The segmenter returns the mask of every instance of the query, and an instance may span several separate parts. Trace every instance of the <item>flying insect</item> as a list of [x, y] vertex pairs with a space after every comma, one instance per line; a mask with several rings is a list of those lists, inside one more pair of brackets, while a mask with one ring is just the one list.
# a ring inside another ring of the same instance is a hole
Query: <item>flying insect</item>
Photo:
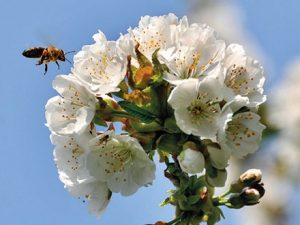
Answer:
[[37, 65], [45, 64], [45, 70], [44, 75], [47, 73], [48, 69], [48, 63], [51, 62], [55, 62], [58, 67], [59, 70], [60, 68], [60, 64], [59, 66], [58, 60], [61, 61], [69, 61], [67, 62], [72, 63], [64, 56], [67, 54], [76, 51], [71, 51], [66, 53], [61, 49], [57, 48], [53, 46], [49, 46], [45, 48], [43, 47], [35, 47], [27, 49], [23, 51], [22, 55], [28, 58], [39, 58]]

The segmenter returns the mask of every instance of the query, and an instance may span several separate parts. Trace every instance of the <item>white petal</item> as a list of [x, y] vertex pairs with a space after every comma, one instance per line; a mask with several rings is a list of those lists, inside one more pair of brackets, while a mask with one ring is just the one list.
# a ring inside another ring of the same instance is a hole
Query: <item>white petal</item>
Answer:
[[227, 167], [229, 158], [230, 158], [230, 152], [224, 149], [220, 149], [213, 146], [207, 146], [207, 148], [211, 162], [213, 166], [214, 167], [218, 169], [223, 169]]
[[223, 95], [224, 95], [222, 86], [219, 80], [213, 77], [207, 77], [200, 81], [196, 79], [187, 79], [183, 81], [173, 89], [169, 97], [168, 102], [174, 110], [175, 119], [178, 126], [181, 130], [188, 134], [192, 134], [197, 136], [201, 136], [207, 138], [211, 138], [215, 137], [217, 130], [219, 117], [221, 109], [219, 104], [223, 99]]
[[232, 113], [225, 114], [221, 117], [228, 119], [222, 119], [223, 125], [221, 122], [217, 137], [218, 141], [223, 149], [231, 151], [231, 154], [240, 158], [245, 156], [248, 154], [253, 153], [258, 149], [261, 139], [262, 131], [266, 127], [259, 122], [260, 117], [256, 114], [252, 112], [243, 112], [232, 116], [231, 117]]
[[178, 157], [178, 160], [181, 168], [184, 172], [192, 174], [196, 174], [202, 172], [204, 168], [205, 164], [205, 160], [203, 155], [201, 152], [193, 150], [193, 149], [188, 148], [184, 150], [183, 150]]
[[47, 122], [46, 126], [47, 125], [52, 132], [59, 134], [66, 135], [70, 135], [75, 133], [79, 133], [83, 131], [88, 127], [94, 116], [95, 111], [96, 99], [74, 76], [70, 75], [68, 76], [57, 76], [53, 83], [53, 87], [62, 95], [58, 96], [49, 99], [45, 107], [46, 111], [45, 114]]
[[88, 45], [83, 47], [81, 51], [77, 53], [74, 57], [74, 67], [72, 71], [88, 88], [93, 93], [98, 96], [112, 92], [119, 91], [118, 86], [120, 82], [124, 79], [126, 71], [126, 65], [127, 61], [126, 56], [120, 50], [116, 43], [112, 41], [107, 41], [103, 33], [99, 33], [94, 36], [96, 43], [92, 45]]
[[93, 190], [89, 195], [88, 199], [89, 203], [88, 208], [90, 213], [99, 217], [102, 215], [108, 204], [110, 200], [111, 193], [107, 187], [108, 186], [104, 183], [98, 182], [95, 185]]
[[216, 170], [216, 174], [215, 177], [213, 177], [207, 176], [207, 180], [209, 184], [215, 187], [223, 187], [225, 184], [227, 177], [227, 171], [225, 170]]
[[123, 195], [130, 195], [136, 192], [139, 187], [149, 184], [155, 179], [155, 164], [150, 160], [140, 144], [139, 144], [137, 140], [127, 135], [116, 135], [112, 132], [107, 132], [91, 140], [90, 145], [91, 150], [87, 158], [87, 168], [91, 176], [95, 177], [96, 179], [107, 183], [109, 189], [113, 192], [119, 192]]
[[227, 47], [226, 53], [226, 58], [224, 61], [225, 66], [227, 69], [227, 75], [225, 79], [225, 83], [228, 87], [232, 89], [234, 93], [238, 95], [247, 96], [249, 99], [251, 107], [255, 107], [264, 102], [266, 97], [262, 94], [263, 92], [263, 87], [265, 79], [264, 75], [264, 71], [261, 65], [257, 61], [250, 57], [246, 56], [245, 52], [242, 46], [236, 44], [232, 44]]

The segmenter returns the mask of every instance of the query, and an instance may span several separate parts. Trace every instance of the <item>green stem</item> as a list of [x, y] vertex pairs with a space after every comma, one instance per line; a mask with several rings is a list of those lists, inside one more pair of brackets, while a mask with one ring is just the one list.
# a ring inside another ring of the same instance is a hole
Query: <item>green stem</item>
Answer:
[[231, 192], [230, 188], [229, 190], [217, 197], [219, 198], [220, 198], [220, 199], [225, 197], [231, 193]]
[[228, 199], [226, 199], [217, 197], [213, 199], [213, 202], [215, 206], [227, 205], [228, 203]]

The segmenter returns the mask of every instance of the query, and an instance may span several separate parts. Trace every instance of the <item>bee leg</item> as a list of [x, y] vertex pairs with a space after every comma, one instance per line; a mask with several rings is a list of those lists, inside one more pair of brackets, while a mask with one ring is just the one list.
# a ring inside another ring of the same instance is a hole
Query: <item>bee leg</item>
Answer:
[[60, 66], [58, 62], [56, 60], [55, 62], [58, 67], [59, 70], [60, 68]]
[[39, 65], [43, 64], [43, 61], [39, 60], [37, 64], [35, 65]]
[[45, 56], [43, 54], [40, 59], [36, 65], [40, 65], [44, 63], [45, 60]]
[[44, 74], [45, 76], [48, 70], [48, 66], [46, 62], [45, 64], [45, 70]]

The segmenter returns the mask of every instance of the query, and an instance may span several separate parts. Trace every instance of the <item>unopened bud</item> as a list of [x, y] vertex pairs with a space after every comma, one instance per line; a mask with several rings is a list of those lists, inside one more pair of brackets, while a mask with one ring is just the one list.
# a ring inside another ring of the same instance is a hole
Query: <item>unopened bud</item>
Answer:
[[237, 208], [237, 209], [248, 205], [248, 206], [257, 204], [259, 203], [259, 199], [264, 195], [264, 189], [262, 184], [258, 184], [254, 186], [256, 187], [250, 187], [244, 188], [241, 193], [231, 195], [228, 201], [231, 205], [229, 207], [233, 208]]
[[262, 183], [257, 183], [253, 185], [250, 187], [256, 189], [259, 193], [261, 198], [262, 197], [263, 197], [265, 193], [264, 184]]
[[227, 167], [229, 158], [230, 158], [230, 152], [226, 150], [220, 148], [214, 145], [208, 145], [207, 148], [208, 154], [209, 152], [209, 157], [211, 161], [212, 166], [218, 169], [223, 169]]
[[254, 205], [258, 203], [259, 203], [259, 198], [260, 200], [261, 196], [258, 190], [257, 190], [253, 188], [246, 188], [241, 194], [241, 196], [240, 194], [242, 200], [245, 205]]
[[239, 179], [231, 184], [231, 192], [235, 193], [239, 193], [245, 188], [260, 182], [262, 178], [262, 174], [260, 170], [256, 169], [251, 169], [247, 171], [240, 176]]
[[231, 204], [227, 207], [238, 209], [241, 208], [245, 205], [240, 195], [241, 194], [235, 194], [231, 195], [228, 201]]
[[182, 150], [191, 149], [196, 151], [200, 151], [199, 150], [197, 146], [196, 143], [195, 143], [191, 141], [188, 141], [184, 143], [182, 148], [184, 149]]
[[205, 160], [203, 154], [199, 151], [197, 151], [192, 148], [186, 148], [186, 149], [182, 151], [178, 157], [178, 160], [181, 168], [184, 172], [192, 174], [201, 173], [204, 168], [205, 164]]
[[258, 169], [251, 169], [247, 171], [240, 176], [240, 181], [244, 183], [248, 186], [254, 183], [259, 182], [262, 178], [262, 174], [260, 170]]
[[206, 175], [207, 181], [211, 186], [216, 187], [222, 187], [224, 186], [227, 179], [227, 171], [224, 169], [220, 170], [212, 167], [210, 170], [207, 170], [207, 174]]

